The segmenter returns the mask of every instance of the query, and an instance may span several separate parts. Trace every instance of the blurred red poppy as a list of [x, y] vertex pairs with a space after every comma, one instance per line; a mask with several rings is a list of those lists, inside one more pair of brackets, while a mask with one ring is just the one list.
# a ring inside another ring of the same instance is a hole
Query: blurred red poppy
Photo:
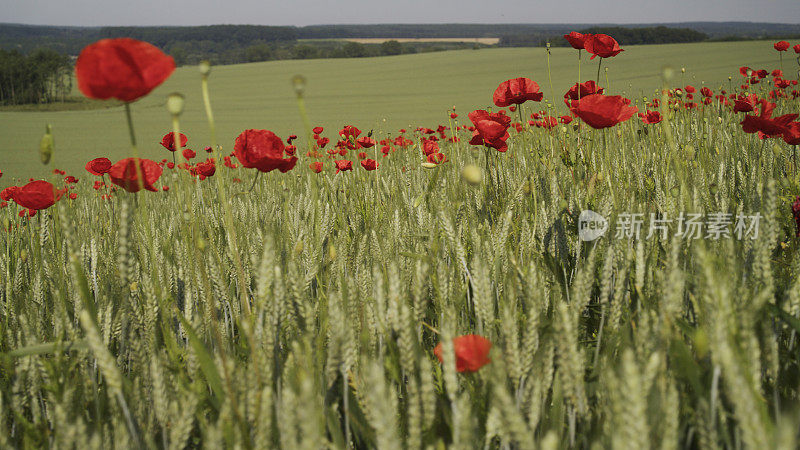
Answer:
[[591, 35], [587, 34], [583, 34], [578, 32], [570, 32], [569, 34], [565, 34], [564, 37], [574, 49], [580, 50], [585, 48], [585, 39]]
[[352, 161], [348, 160], [335, 160], [334, 163], [336, 167], [336, 173], [339, 173], [341, 171], [351, 171], [352, 169]]
[[194, 169], [197, 174], [202, 177], [209, 177], [214, 175], [216, 171], [215, 159], [210, 158], [205, 161], [195, 165]]
[[370, 148], [374, 146], [377, 142], [373, 139], [371, 137], [365, 136], [366, 137], [361, 137], [357, 139], [358, 144], [362, 147], [365, 148]]
[[800, 54], [800, 44], [796, 44], [793, 48], [795, 52], [795, 53]]
[[196, 157], [196, 153], [192, 150], [187, 148], [182, 151], [182, 154], [185, 159], [190, 160]]
[[343, 127], [339, 134], [343, 139], [348, 139], [350, 136], [354, 139], [358, 137], [362, 132], [354, 126], [348, 125]]
[[255, 168], [262, 172], [269, 172], [276, 169], [283, 173], [293, 169], [297, 161], [297, 157], [293, 156], [283, 159], [285, 149], [283, 142], [279, 137], [272, 132], [267, 130], [260, 130], [250, 129], [241, 133], [237, 138], [234, 147], [234, 153], [237, 158], [241, 162], [243, 167], [250, 168]]
[[498, 86], [494, 92], [493, 97], [494, 104], [499, 107], [505, 107], [514, 104], [521, 104], [528, 100], [537, 101], [541, 101], [543, 97], [543, 93], [539, 91], [539, 85], [528, 78], [520, 77], [521, 78], [511, 79], [503, 82]]
[[160, 177], [163, 171], [162, 167], [152, 160], [135, 158], [126, 158], [119, 161], [113, 165], [108, 172], [112, 182], [129, 192], [135, 193], [143, 188], [154, 192], [158, 190], [153, 185]]
[[378, 168], [379, 164], [378, 162], [373, 159], [365, 159], [360, 162], [362, 167], [368, 171], [376, 170]]
[[776, 50], [782, 52], [787, 51], [790, 46], [789, 42], [785, 41], [779, 41], [774, 44], [775, 51]]
[[656, 124], [661, 122], [662, 120], [661, 114], [657, 111], [647, 111], [644, 113], [639, 113], [638, 115], [644, 124]]
[[[475, 372], [485, 365], [491, 362], [491, 359], [488, 357], [492, 344], [488, 339], [482, 336], [470, 334], [456, 337], [452, 340], [456, 359], [456, 370], [459, 372]], [[443, 350], [443, 346], [440, 342], [434, 349], [434, 353], [440, 362], [444, 362], [442, 354]]]
[[774, 137], [783, 136], [791, 131], [789, 125], [793, 121], [798, 117], [798, 114], [788, 114], [778, 117], [772, 118], [772, 114], [776, 104], [762, 99], [759, 103], [759, 115], [747, 115], [741, 123], [744, 133], [754, 133], [761, 132], [767, 137]]
[[606, 96], [599, 94], [593, 94], [581, 99], [579, 102], [573, 102], [573, 106], [570, 109], [572, 113], [579, 117], [587, 124], [596, 129], [600, 129], [614, 126], [631, 118], [634, 114], [638, 112], [638, 108], [629, 106], [630, 100], [621, 96]]
[[322, 170], [323, 166], [323, 162], [316, 161], [318, 162], [312, 162], [309, 166], [309, 167], [312, 171], [316, 173], [320, 173]]
[[[164, 135], [160, 144], [168, 150], [173, 152], [176, 151], [174, 139], [174, 133], [171, 132]], [[179, 134], [180, 140], [180, 147], [183, 148], [187, 144], [188, 138], [182, 133]]]
[[104, 39], [89, 45], [83, 49], [78, 57], [75, 68], [79, 88], [86, 97], [97, 99], [115, 98], [125, 102], [132, 102], [146, 95], [168, 78], [175, 69], [174, 59], [149, 43], [127, 38]]
[[15, 194], [20, 188], [19, 186], [10, 186], [0, 191], [0, 197], [3, 201], [7, 201], [12, 200]]
[[19, 188], [13, 195], [13, 200], [21, 206], [30, 210], [39, 210], [48, 208], [54, 204], [56, 200], [56, 194], [54, 186], [49, 182], [42, 180], [35, 180]]
[[317, 126], [318, 127], [314, 127], [312, 131], [313, 131], [313, 133], [318, 135], [322, 133], [323, 131], [323, 127]]
[[112, 164], [108, 158], [100, 157], [102, 158], [96, 158], [88, 162], [85, 167], [87, 171], [97, 176], [101, 176], [109, 171]]
[[584, 44], [584, 48], [593, 55], [590, 59], [594, 59], [597, 56], [604, 58], [612, 57], [617, 55], [624, 50], [619, 47], [619, 43], [612, 37], [604, 34], [595, 34], [586, 37]]

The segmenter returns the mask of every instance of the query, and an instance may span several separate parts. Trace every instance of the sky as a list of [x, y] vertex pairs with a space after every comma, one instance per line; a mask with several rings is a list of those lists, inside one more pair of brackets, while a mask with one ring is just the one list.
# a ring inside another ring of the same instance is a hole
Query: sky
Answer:
[[800, 24], [800, 0], [500, 0], [412, 0], [400, 1], [378, 0], [281, 0], [0, 0], [0, 22], [51, 25], [87, 26], [249, 24], [268, 25], [359, 24], [402, 23], [655, 23], [697, 21], [747, 21]]

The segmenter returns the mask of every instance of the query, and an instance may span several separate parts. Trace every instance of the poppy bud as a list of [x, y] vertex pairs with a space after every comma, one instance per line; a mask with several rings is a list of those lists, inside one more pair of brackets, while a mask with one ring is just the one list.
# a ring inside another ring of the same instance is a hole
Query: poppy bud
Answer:
[[211, 67], [210, 62], [206, 60], [199, 62], [198, 68], [200, 72], [203, 77], [207, 77], [210, 73]]
[[168, 95], [167, 100], [166, 106], [168, 111], [171, 115], [176, 116], [180, 115], [183, 111], [184, 107], [184, 96], [179, 93], [172, 93]]
[[52, 155], [54, 147], [54, 141], [52, 133], [51, 125], [47, 123], [46, 128], [46, 132], [42, 138], [40, 142], [40, 157], [43, 164], [46, 165], [48, 164]]
[[481, 170], [476, 166], [471, 164], [465, 166], [462, 170], [462, 176], [463, 180], [472, 185], [477, 185], [481, 183], [482, 179], [482, 175]]
[[306, 79], [301, 75], [295, 75], [292, 79], [292, 84], [296, 94], [298, 97], [302, 97], [305, 87], [306, 83]]
[[685, 67], [682, 67], [681, 69], [681, 73], [685, 73], [686, 71]]
[[421, 166], [428, 169], [432, 169], [436, 167], [437, 165], [438, 164], [427, 162], [423, 162]]

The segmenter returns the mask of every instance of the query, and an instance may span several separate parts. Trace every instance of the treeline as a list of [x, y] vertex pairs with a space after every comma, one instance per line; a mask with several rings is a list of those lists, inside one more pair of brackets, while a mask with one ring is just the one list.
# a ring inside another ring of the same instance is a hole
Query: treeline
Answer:
[[308, 41], [282, 42], [257, 42], [251, 45], [235, 47], [221, 47], [207, 42], [180, 42], [172, 45], [165, 49], [176, 61], [177, 65], [196, 64], [203, 60], [210, 60], [214, 65], [293, 59], [346, 58], [385, 56], [463, 49], [474, 49], [488, 47], [488, 45], [468, 42], [407, 42], [401, 43], [393, 39], [379, 44], [364, 44], [356, 42], [339, 40], [310, 40]]
[[[577, 30], [585, 34], [606, 34], [612, 36], [623, 45], [633, 45], [679, 43], [700, 42], [710, 38], [707, 34], [687, 28], [671, 28], [663, 26], [653, 27], [632, 28], [624, 27], [593, 27]], [[543, 33], [507, 35], [502, 36], [498, 45], [504, 47], [517, 47], [544, 46], [549, 41], [553, 47], [560, 47], [569, 45], [562, 35], [547, 35]]]
[[15, 50], [10, 51], [0, 50], [0, 105], [13, 105], [31, 103], [47, 103], [66, 100], [72, 88], [72, 81], [73, 63], [70, 57], [49, 49], [39, 49], [27, 55]]

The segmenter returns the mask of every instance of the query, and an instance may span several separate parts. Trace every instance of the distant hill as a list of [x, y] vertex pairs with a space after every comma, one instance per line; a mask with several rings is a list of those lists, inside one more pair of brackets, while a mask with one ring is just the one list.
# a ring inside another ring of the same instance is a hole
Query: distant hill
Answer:
[[398, 42], [370, 43], [344, 42], [343, 39], [381, 39], [492, 38], [499, 39], [498, 46], [519, 47], [543, 46], [549, 41], [555, 46], [567, 45], [560, 36], [571, 31], [597, 32], [611, 34], [623, 45], [690, 42], [710, 40], [739, 40], [800, 37], [800, 24], [783, 24], [740, 22], [687, 22], [681, 23], [641, 24], [392, 24], [291, 26], [223, 25], [175, 27], [80, 27], [31, 25], [0, 23], [0, 49], [28, 55], [40, 48], [75, 57], [87, 44], [103, 38], [131, 37], [150, 42], [173, 56], [179, 65], [194, 64], [207, 58], [214, 64], [227, 64], [285, 59], [361, 57], [485, 47], [485, 42]]
[[77, 55], [81, 48], [92, 41], [108, 37], [129, 36], [147, 40], [163, 48], [175, 41], [206, 41], [214, 43], [227, 43], [289, 41], [300, 39], [385, 38], [439, 38], [490, 37], [498, 38], [511, 35], [538, 35], [550, 37], [576, 30], [603, 27], [637, 28], [662, 26], [670, 28], [685, 28], [706, 34], [711, 40], [733, 38], [747, 39], [800, 36], [800, 24], [787, 24], [744, 22], [684, 22], [680, 23], [628, 24], [591, 23], [573, 24], [382, 24], [360, 25], [318, 25], [299, 27], [281, 27], [254, 25], [220, 25], [185, 27], [84, 27], [50, 26], [0, 23], [0, 48], [8, 50], [16, 49], [25, 53], [39, 47], [46, 47], [66, 54]]

